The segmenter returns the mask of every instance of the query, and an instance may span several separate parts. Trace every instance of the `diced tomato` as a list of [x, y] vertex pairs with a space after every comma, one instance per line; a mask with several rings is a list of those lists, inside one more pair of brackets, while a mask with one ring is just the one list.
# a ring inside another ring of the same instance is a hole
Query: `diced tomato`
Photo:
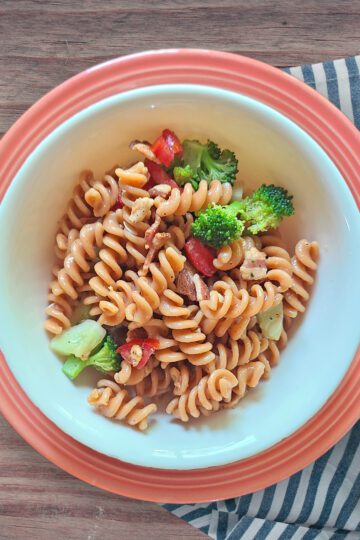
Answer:
[[[145, 166], [147, 167], [150, 174], [150, 181], [152, 180], [156, 184], [165, 184], [169, 185], [173, 188], [178, 188], [178, 185], [162, 167], [158, 164], [148, 159], [145, 159]], [[148, 183], [145, 185], [148, 185], [149, 181]]]
[[172, 162], [174, 158], [174, 153], [170, 147], [167, 144], [163, 136], [157, 138], [151, 147], [151, 149], [162, 164], [168, 167]]
[[112, 210], [122, 209], [124, 205], [124, 203], [122, 199], [122, 191], [123, 190], [119, 189], [117, 201], [115, 203], [112, 208]]
[[189, 260], [195, 268], [197, 270], [202, 274], [208, 277], [214, 276], [216, 269], [213, 264], [213, 260], [215, 257], [215, 253], [213, 249], [203, 244], [196, 238], [193, 237], [186, 241], [185, 247], [185, 251], [187, 256]]
[[[158, 340], [154, 339], [144, 339], [136, 338], [118, 347], [117, 351], [126, 362], [138, 369], [140, 369], [145, 366], [153, 353], [158, 349], [160, 345]], [[134, 351], [133, 349], [134, 345], [139, 347]]]
[[164, 138], [167, 144], [172, 150], [175, 156], [176, 155], [182, 155], [183, 151], [183, 148], [181, 143], [179, 139], [174, 132], [168, 129], [166, 129], [161, 133]]
[[171, 164], [174, 159], [175, 155], [181, 155], [183, 150], [181, 143], [175, 133], [168, 129], [165, 129], [162, 133], [162, 135], [157, 138], [151, 147], [151, 149], [154, 153], [161, 163], [167, 167]]

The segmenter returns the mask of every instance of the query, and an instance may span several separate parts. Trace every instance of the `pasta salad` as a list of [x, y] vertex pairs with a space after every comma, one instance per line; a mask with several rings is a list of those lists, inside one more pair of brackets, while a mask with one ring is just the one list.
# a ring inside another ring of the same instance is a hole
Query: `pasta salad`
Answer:
[[97, 180], [91, 171], [83, 171], [64, 215], [59, 222], [55, 243], [56, 258], [46, 311], [45, 329], [52, 335], [51, 349], [64, 357], [63, 372], [72, 381], [90, 366], [103, 374], [87, 400], [102, 415], [145, 431], [151, 415], [158, 410], [157, 396], [166, 394], [166, 413], [182, 421], [234, 407], [249, 390], [268, 378], [287, 342], [287, 331], [294, 319], [305, 310], [317, 266], [318, 244], [301, 238], [289, 254], [278, 230], [281, 221], [294, 213], [292, 196], [282, 187], [267, 183], [245, 196], [237, 180], [238, 162], [234, 153], [228, 149], [222, 150], [212, 141], [180, 140], [172, 130], [166, 128], [153, 143], [134, 141], [129, 146], [141, 158], [128, 168], [117, 166]]

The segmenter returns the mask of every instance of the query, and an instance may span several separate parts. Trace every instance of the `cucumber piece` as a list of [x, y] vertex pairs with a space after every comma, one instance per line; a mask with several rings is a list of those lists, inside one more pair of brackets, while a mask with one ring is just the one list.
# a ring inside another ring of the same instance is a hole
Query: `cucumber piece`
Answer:
[[283, 304], [282, 302], [272, 307], [264, 312], [257, 314], [257, 321], [261, 329], [263, 336], [269, 339], [276, 340], [280, 338], [283, 328]]
[[94, 348], [100, 344], [106, 335], [106, 331], [98, 322], [88, 319], [75, 326], [71, 327], [52, 339], [50, 345], [52, 350], [62, 355], [67, 356], [72, 354], [83, 360], [87, 359]]

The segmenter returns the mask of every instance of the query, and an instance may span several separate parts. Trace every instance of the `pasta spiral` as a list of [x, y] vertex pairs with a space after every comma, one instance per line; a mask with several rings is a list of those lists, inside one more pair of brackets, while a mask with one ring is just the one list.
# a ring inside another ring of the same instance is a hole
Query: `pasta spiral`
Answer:
[[251, 324], [252, 318], [240, 316], [234, 319], [228, 318], [223, 319], [219, 320], [215, 319], [209, 319], [203, 318], [200, 324], [202, 331], [208, 336], [213, 335], [218, 338], [223, 338], [227, 333], [231, 339], [237, 340], [244, 334]]
[[50, 292], [48, 298], [50, 302], [45, 311], [48, 318], [45, 322], [44, 327], [49, 333], [58, 335], [65, 329], [70, 327], [70, 318], [73, 310], [72, 306], [68, 300], [65, 295], [60, 296], [56, 296]]
[[160, 367], [156, 367], [144, 379], [135, 386], [135, 390], [137, 395], [142, 396], [154, 397], [156, 395], [160, 395], [168, 391], [172, 382], [172, 379], [170, 375], [170, 371], [167, 369], [161, 369]]
[[202, 413], [213, 410], [219, 402], [225, 401], [230, 401], [233, 388], [238, 385], [238, 379], [231, 371], [224, 369], [219, 369], [214, 371], [209, 375], [202, 377], [198, 384], [182, 395], [173, 399], [166, 408], [166, 412], [175, 416], [184, 422], [188, 421], [190, 416], [197, 418]]
[[[223, 337], [227, 332], [231, 339], [235, 340], [240, 339], [247, 327], [252, 317], [261, 312], [266, 310], [282, 301], [282, 295], [277, 292], [277, 287], [270, 282], [265, 282], [264, 287], [258, 284], [251, 285], [249, 293], [246, 289], [241, 289], [235, 294], [231, 285], [225, 282], [218, 282], [213, 286], [219, 289], [210, 291], [210, 300], [200, 301], [200, 307], [204, 316], [201, 321], [201, 328], [207, 335], [214, 333], [216, 337]], [[222, 289], [224, 291], [223, 295], [218, 291]]]
[[[212, 361], [215, 355], [212, 351], [212, 344], [206, 340], [206, 335], [199, 329], [199, 320], [192, 314], [199, 309], [195, 306], [183, 307], [184, 299], [172, 290], [166, 289], [161, 298], [159, 310], [164, 319], [165, 325], [172, 330], [172, 334], [185, 358], [193, 365], [198, 366], [204, 365]], [[165, 355], [161, 355], [161, 362], [165, 364], [174, 360], [170, 357], [165, 357]]]
[[90, 279], [89, 283], [95, 293], [104, 298], [108, 296], [109, 289], [110, 287], [114, 288], [116, 284], [116, 281], [122, 277], [122, 263], [124, 263], [127, 257], [127, 253], [123, 246], [124, 242], [122, 237], [109, 234], [104, 235], [104, 236], [98, 256], [100, 260], [94, 265], [94, 269], [96, 276]]
[[78, 184], [73, 191], [73, 195], [67, 208], [66, 212], [59, 222], [58, 227], [58, 233], [61, 233], [68, 237], [70, 230], [75, 229], [80, 230], [84, 224], [96, 220], [93, 216], [91, 208], [87, 204], [85, 198], [85, 194], [95, 181], [92, 171], [86, 170], [81, 173]]
[[174, 386], [173, 392], [175, 396], [184, 394], [187, 390], [189, 386], [193, 387], [199, 383], [203, 375], [201, 366], [189, 366], [184, 362], [180, 362], [165, 369], [169, 374], [173, 382]]
[[203, 179], [199, 184], [198, 191], [194, 190], [190, 183], [186, 183], [182, 192], [176, 188], [172, 189], [170, 196], [167, 200], [161, 201], [157, 209], [158, 215], [163, 218], [172, 215], [181, 216], [189, 212], [196, 212], [203, 208], [207, 208], [210, 203], [226, 204], [231, 200], [232, 194], [232, 189], [231, 184], [222, 184], [217, 180], [212, 181], [210, 185]]
[[118, 198], [119, 190], [117, 181], [111, 176], [108, 174], [104, 176], [103, 180], [94, 182], [92, 186], [85, 193], [84, 199], [92, 209], [95, 217], [103, 217], [114, 205]]
[[61, 232], [57, 233], [55, 240], [55, 254], [57, 258], [62, 262], [67, 255], [72, 244], [79, 236], [79, 229], [71, 228], [66, 235]]
[[260, 240], [256, 237], [246, 237], [238, 239], [231, 244], [223, 247], [218, 250], [216, 258], [213, 261], [215, 268], [222, 271], [227, 271], [239, 266], [243, 262], [246, 250], [248, 250], [252, 247], [260, 247]]
[[[278, 238], [273, 236], [268, 235], [260, 238], [266, 245], [262, 248], [262, 252], [265, 256], [266, 273], [265, 278], [269, 282], [275, 282], [277, 285], [277, 291], [280, 293], [284, 292], [290, 288], [293, 284], [292, 277], [292, 267], [289, 254], [286, 249], [276, 244], [280, 243]], [[276, 245], [270, 245], [270, 241], [274, 241]]]
[[210, 292], [210, 299], [200, 301], [200, 308], [205, 317], [209, 319], [222, 319], [226, 317], [232, 319], [240, 316], [248, 306], [249, 296], [245, 289], [234, 291], [229, 284], [224, 281], [217, 281]]
[[310, 243], [306, 240], [301, 240], [296, 244], [295, 253], [291, 260], [293, 271], [293, 286], [284, 294], [284, 315], [294, 319], [300, 313], [304, 312], [306, 308], [306, 304], [309, 298], [309, 293], [305, 287], [313, 285], [314, 279], [313, 275], [317, 267], [316, 261], [318, 257], [319, 249], [317, 242]]
[[170, 246], [158, 252], [158, 262], [151, 263], [149, 267], [150, 277], [140, 276], [135, 271], [127, 271], [126, 276], [133, 280], [134, 286], [131, 296], [131, 302], [126, 309], [126, 316], [127, 320], [144, 324], [152, 318], [153, 311], [159, 307], [160, 303], [160, 296], [167, 287], [171, 287], [177, 275], [183, 269], [186, 258], [175, 248]]
[[120, 168], [116, 169], [116, 173], [119, 178], [119, 185], [121, 189], [121, 197], [124, 205], [123, 210], [123, 217], [124, 237], [126, 241], [126, 251], [133, 259], [138, 267], [142, 266], [145, 261], [146, 251], [145, 244], [146, 246], [145, 233], [150, 224], [143, 220], [136, 222], [132, 219], [132, 210], [140, 198], [149, 199], [149, 193], [143, 187], [147, 182], [149, 177], [147, 169], [141, 161], [130, 168], [125, 170]]
[[101, 223], [96, 222], [91, 224], [87, 224], [82, 227], [80, 231], [79, 236], [71, 245], [69, 254], [65, 257], [63, 268], [59, 270], [57, 277], [57, 283], [52, 285], [52, 291], [56, 296], [62, 292], [74, 300], [78, 297], [77, 287], [84, 284], [82, 274], [90, 270], [89, 260], [94, 260], [97, 255], [97, 248], [101, 246], [103, 235], [103, 227]]
[[101, 242], [103, 231], [101, 223], [84, 224], [79, 233], [79, 238], [76, 238], [68, 249], [69, 251], [64, 260], [63, 267], [57, 273], [57, 279], [50, 284], [49, 304], [45, 311], [48, 318], [44, 326], [47, 331], [53, 334], [60, 334], [62, 331], [70, 326], [70, 318], [73, 310], [74, 302], [78, 297], [82, 287], [84, 286], [84, 280], [83, 275], [90, 270], [90, 265], [89, 260], [94, 260], [96, 256], [96, 249]]
[[118, 177], [120, 186], [126, 193], [122, 192], [122, 199], [124, 203], [129, 206], [129, 204], [127, 201], [127, 194], [126, 190], [130, 187], [141, 188], [146, 184], [149, 179], [149, 175], [148, 170], [144, 163], [140, 161], [135, 164], [127, 169], [117, 168], [115, 169], [115, 173]]
[[239, 340], [234, 340], [230, 338], [228, 343], [228, 347], [221, 343], [216, 344], [216, 348], [218, 353], [212, 363], [207, 366], [209, 372], [211, 372], [215, 369], [223, 368], [224, 369], [233, 370], [237, 367], [248, 363], [258, 358], [259, 355], [268, 349], [270, 341], [256, 331], [250, 330], [245, 335], [241, 336]]
[[88, 398], [89, 403], [95, 407], [101, 414], [107, 417], [124, 422], [131, 426], [136, 426], [141, 430], [147, 429], [148, 425], [148, 416], [157, 411], [157, 406], [153, 403], [145, 405], [142, 398], [138, 396], [131, 398], [128, 392], [112, 381], [103, 379], [97, 382], [97, 388], [92, 391]]
[[257, 386], [264, 374], [265, 368], [263, 363], [258, 361], [254, 361], [246, 365], [238, 367], [235, 371], [238, 384], [236, 386], [233, 391], [232, 399], [222, 405], [225, 408], [231, 408], [235, 406], [245, 395], [247, 388], [253, 388]]

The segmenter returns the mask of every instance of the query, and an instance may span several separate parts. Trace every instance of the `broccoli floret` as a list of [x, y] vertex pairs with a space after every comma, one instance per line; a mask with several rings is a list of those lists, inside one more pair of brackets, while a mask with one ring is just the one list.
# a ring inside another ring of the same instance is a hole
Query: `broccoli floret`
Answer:
[[191, 183], [191, 184], [196, 191], [198, 187], [198, 182], [194, 177], [194, 172], [189, 165], [184, 166], [186, 167], [176, 166], [174, 167], [173, 171], [173, 175], [174, 179], [177, 183], [179, 186], [183, 186], [187, 183]]
[[193, 172], [192, 181], [198, 184], [203, 178], [209, 183], [214, 180], [218, 180], [222, 183], [228, 182], [233, 185], [238, 171], [237, 166], [238, 163], [234, 153], [228, 149], [221, 151], [217, 144], [211, 141], [203, 144], [196, 140], [185, 140], [183, 143], [183, 164], [184, 168], [189, 167]]
[[201, 241], [201, 242], [217, 249], [234, 241], [239, 238], [244, 228], [244, 223], [236, 217], [239, 212], [241, 201], [235, 201], [228, 206], [214, 205], [210, 206], [203, 212], [199, 215], [192, 225], [192, 234]]
[[76, 378], [86, 367], [91, 366], [104, 373], [115, 371], [119, 369], [121, 360], [120, 356], [116, 353], [117, 346], [111, 337], [107, 336], [100, 348], [98, 346], [92, 353], [87, 360], [82, 360], [74, 355], [70, 355], [63, 366], [63, 372], [72, 380]]
[[284, 217], [293, 215], [294, 209], [291, 196], [286, 189], [273, 185], [267, 185], [263, 185], [247, 197], [240, 201], [239, 214], [241, 218], [246, 224], [247, 231], [252, 234], [256, 234], [273, 228], [277, 228]]

